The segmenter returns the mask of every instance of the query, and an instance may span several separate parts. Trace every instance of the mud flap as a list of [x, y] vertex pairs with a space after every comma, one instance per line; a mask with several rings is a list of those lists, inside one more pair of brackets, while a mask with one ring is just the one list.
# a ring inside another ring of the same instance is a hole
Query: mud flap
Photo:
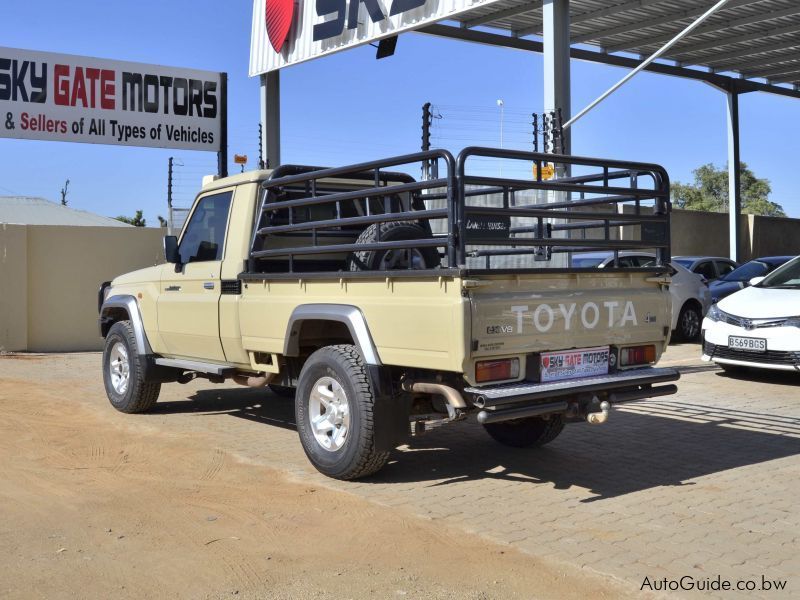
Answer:
[[389, 451], [407, 442], [410, 437], [410, 427], [409, 423], [410, 409], [410, 401], [393, 382], [388, 369], [377, 365], [367, 365], [367, 372], [375, 401], [374, 410], [375, 449], [379, 451]]

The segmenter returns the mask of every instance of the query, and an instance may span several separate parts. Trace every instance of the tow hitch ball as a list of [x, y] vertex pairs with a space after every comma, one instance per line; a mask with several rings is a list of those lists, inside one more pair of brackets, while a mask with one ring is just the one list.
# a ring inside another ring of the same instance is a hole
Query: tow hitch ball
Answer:
[[[587, 412], [586, 421], [590, 424], [597, 425], [605, 423], [608, 419], [611, 405], [608, 401], [603, 401], [599, 403], [599, 412]], [[590, 405], [594, 407], [598, 406], [598, 399], [595, 395]]]

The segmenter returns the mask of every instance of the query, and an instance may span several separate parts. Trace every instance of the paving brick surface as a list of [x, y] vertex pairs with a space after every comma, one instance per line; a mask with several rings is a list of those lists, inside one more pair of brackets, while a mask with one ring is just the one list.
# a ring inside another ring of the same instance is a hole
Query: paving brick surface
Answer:
[[[800, 374], [733, 377], [699, 361], [697, 345], [671, 346], [662, 364], [680, 367], [683, 373], [678, 395], [627, 404], [614, 410], [605, 426], [570, 425], [555, 442], [539, 450], [513, 450], [494, 443], [476, 423], [461, 423], [430, 432], [393, 453], [390, 464], [378, 475], [360, 482], [337, 482], [321, 476], [308, 464], [295, 432], [292, 402], [262, 391], [197, 382], [165, 386], [155, 412], [140, 416], [118, 415], [107, 405], [99, 379], [99, 354], [47, 356], [47, 379], [80, 382], [87, 390], [82, 401], [107, 415], [110, 420], [170, 431], [176, 435], [207, 435], [214, 445], [251, 462], [278, 468], [308, 485], [322, 485], [464, 529], [535, 555], [575, 564], [640, 586], [645, 578], [722, 577], [733, 579], [788, 579], [788, 590], [782, 594], [755, 590], [740, 597], [800, 597]], [[14, 361], [2, 361], [3, 376], [14, 377]], [[696, 597], [698, 592], [677, 592], [677, 596]]]

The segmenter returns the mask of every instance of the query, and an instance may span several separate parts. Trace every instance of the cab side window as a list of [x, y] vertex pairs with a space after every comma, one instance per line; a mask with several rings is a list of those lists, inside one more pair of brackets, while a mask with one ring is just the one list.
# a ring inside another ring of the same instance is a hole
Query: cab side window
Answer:
[[695, 268], [694, 272], [705, 277], [708, 281], [716, 279], [717, 275], [715, 271], [714, 266], [711, 261], [701, 263]]
[[717, 265], [720, 277], [726, 275], [731, 272], [736, 268], [733, 264], [727, 262], [717, 261]]
[[216, 261], [222, 259], [229, 211], [232, 198], [232, 191], [203, 197], [199, 200], [182, 237], [179, 248], [181, 263], [186, 264], [193, 262]]

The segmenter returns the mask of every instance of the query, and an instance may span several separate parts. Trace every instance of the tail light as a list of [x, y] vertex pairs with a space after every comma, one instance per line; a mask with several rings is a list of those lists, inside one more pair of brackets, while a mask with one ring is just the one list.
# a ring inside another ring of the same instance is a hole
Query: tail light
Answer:
[[654, 363], [656, 359], [656, 350], [654, 345], [645, 345], [641, 346], [629, 347], [620, 349], [620, 366], [646, 365]]
[[483, 383], [493, 381], [500, 381], [514, 379], [518, 378], [520, 373], [520, 362], [518, 358], [507, 359], [483, 361], [476, 362], [475, 367], [475, 378], [477, 383]]

